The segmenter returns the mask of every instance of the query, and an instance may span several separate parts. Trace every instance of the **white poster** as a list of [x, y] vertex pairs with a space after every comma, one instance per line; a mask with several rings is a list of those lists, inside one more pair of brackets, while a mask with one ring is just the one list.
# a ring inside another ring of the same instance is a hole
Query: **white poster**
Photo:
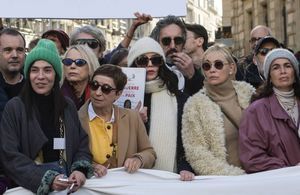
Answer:
[[45, 18], [68, 19], [87, 19], [110, 18], [135, 18], [133, 13], [137, 12], [149, 14], [153, 17], [163, 17], [167, 15], [186, 16], [186, 0], [136, 0], [53, 0], [49, 1], [45, 0], [1, 0], [1, 6], [0, 17], [9, 18]]
[[136, 107], [143, 108], [144, 99], [145, 87], [146, 69], [144, 68], [132, 68], [122, 67], [122, 71], [127, 75], [127, 83], [120, 98], [114, 103], [120, 107], [132, 109], [138, 108]]

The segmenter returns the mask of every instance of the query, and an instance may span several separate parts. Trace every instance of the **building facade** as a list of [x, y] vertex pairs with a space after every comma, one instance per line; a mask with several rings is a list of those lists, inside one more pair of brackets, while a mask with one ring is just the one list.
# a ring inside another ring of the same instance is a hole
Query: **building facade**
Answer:
[[300, 0], [227, 0], [223, 2], [223, 28], [225, 27], [230, 29], [231, 37], [234, 39], [232, 48], [235, 55], [240, 57], [248, 54], [250, 51], [249, 41], [251, 29], [257, 25], [266, 25], [271, 29], [272, 35], [287, 47], [295, 51], [295, 52], [300, 50]]
[[[64, 31], [68, 34], [70, 34], [74, 28], [79, 27], [85, 25], [91, 25], [96, 26], [101, 29], [106, 38], [107, 44], [107, 49], [110, 50], [118, 46], [126, 34], [127, 30], [131, 25], [133, 21], [132, 19], [108, 19], [86, 20], [67, 20], [45, 19], [22, 19], [10, 18], [8, 19], [0, 18], [0, 26], [17, 28], [24, 36], [26, 40], [27, 45], [32, 40], [39, 37], [46, 31], [52, 29], [60, 29]], [[209, 41], [214, 41], [216, 32], [222, 25], [222, 18], [221, 13], [218, 12], [216, 8], [216, 1], [221, 2], [221, 0], [187, 0], [187, 16], [182, 18], [188, 23], [195, 23], [203, 25], [208, 31]], [[132, 43], [140, 37], [149, 36], [152, 30], [159, 19], [160, 18], [154, 18], [152, 21], [139, 27], [136, 31]]]

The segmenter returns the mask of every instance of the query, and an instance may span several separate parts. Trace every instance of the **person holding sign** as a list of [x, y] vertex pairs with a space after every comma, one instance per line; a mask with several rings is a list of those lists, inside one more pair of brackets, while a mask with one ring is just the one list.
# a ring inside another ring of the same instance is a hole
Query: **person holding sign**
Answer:
[[153, 38], [146, 37], [137, 41], [129, 51], [128, 60], [128, 65], [132, 67], [146, 68], [146, 80], [144, 104], [148, 110], [144, 112], [146, 109], [142, 109], [141, 115], [144, 120], [150, 140], [157, 154], [157, 160], [153, 169], [158, 169], [167, 171], [180, 173], [181, 180], [192, 180], [194, 176], [193, 171], [185, 159], [185, 156], [182, 144], [181, 135], [181, 117], [184, 103], [188, 97], [178, 89], [178, 80], [175, 74], [166, 67], [166, 59], [161, 47]]
[[118, 66], [106, 64], [98, 68], [94, 73], [89, 84], [91, 91], [91, 99], [85, 103], [79, 111], [79, 117], [83, 127], [89, 135], [90, 144], [90, 149], [93, 156], [93, 164], [96, 176], [101, 177], [107, 174], [107, 168], [114, 168], [124, 166], [126, 170], [130, 173], [136, 172], [139, 168], [152, 168], [156, 158], [156, 154], [151, 145], [145, 129], [145, 127], [137, 111], [129, 109], [123, 109], [113, 104], [121, 95], [124, 88], [127, 82], [127, 77]]
[[[52, 41], [45, 39], [41, 39], [38, 44], [28, 55], [26, 59], [24, 68], [25, 84], [20, 96], [15, 97], [8, 102], [4, 110], [0, 130], [0, 154], [1, 160], [5, 173], [17, 184], [38, 194], [48, 194], [51, 190], [59, 191], [64, 190], [69, 187], [74, 183], [72, 191], [75, 191], [83, 185], [86, 179], [92, 176], [93, 170], [91, 164], [91, 155], [88, 148], [88, 138], [81, 126], [78, 117], [76, 109], [71, 100], [64, 98], [59, 89], [59, 82], [62, 76], [62, 70], [61, 61], [55, 45]], [[63, 177], [67, 177], [68, 181], [64, 181]]]

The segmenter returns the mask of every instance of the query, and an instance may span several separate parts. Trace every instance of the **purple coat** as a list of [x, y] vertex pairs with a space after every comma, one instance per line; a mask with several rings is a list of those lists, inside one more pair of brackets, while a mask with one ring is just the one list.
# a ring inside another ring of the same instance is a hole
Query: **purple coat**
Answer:
[[[239, 147], [240, 159], [244, 169], [248, 173], [258, 172], [296, 165], [300, 162], [300, 140], [298, 134], [298, 129], [292, 120], [281, 106], [274, 94], [269, 97], [263, 98], [252, 103], [246, 110], [242, 119], [239, 131]], [[298, 100], [298, 105], [299, 117], [300, 115], [300, 101]]]

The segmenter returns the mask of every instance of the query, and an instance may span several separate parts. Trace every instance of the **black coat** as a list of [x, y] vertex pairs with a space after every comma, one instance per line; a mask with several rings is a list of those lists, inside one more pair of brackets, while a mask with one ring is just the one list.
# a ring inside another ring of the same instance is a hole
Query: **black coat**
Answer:
[[[7, 103], [3, 112], [3, 116], [0, 128], [0, 151], [1, 163], [6, 174], [19, 185], [36, 193], [41, 183], [43, 177], [48, 169], [49, 168], [42, 165], [37, 165], [34, 161], [44, 145], [48, 140], [40, 126], [36, 116], [34, 114], [32, 119], [29, 119], [23, 102], [20, 97], [14, 97]], [[74, 162], [85, 160], [89, 162], [91, 161], [91, 155], [88, 146], [88, 136], [82, 128], [77, 113], [77, 111], [73, 103], [68, 98], [67, 105], [64, 111], [65, 136], [66, 138], [66, 156], [68, 169], [70, 169]]]

